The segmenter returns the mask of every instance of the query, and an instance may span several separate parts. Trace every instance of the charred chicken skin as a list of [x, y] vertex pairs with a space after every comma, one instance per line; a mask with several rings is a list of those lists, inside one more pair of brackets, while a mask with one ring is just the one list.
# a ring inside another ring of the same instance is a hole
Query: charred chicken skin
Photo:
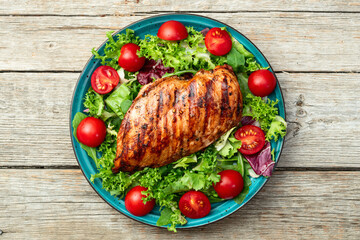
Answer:
[[117, 150], [113, 170], [114, 174], [120, 171], [133, 172], [148, 167], [154, 168], [164, 166], [207, 147], [230, 129], [239, 124], [242, 112], [242, 97], [238, 81], [230, 65], [218, 66], [212, 71], [199, 70], [192, 79], [183, 79], [176, 76], [166, 77], [144, 86], [141, 90], [126, 114], [121, 124], [117, 138]]

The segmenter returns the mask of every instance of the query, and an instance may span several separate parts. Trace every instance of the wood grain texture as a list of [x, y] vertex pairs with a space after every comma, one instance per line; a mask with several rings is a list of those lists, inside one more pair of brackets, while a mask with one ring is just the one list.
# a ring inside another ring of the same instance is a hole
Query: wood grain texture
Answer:
[[39, 15], [43, 14], [62, 15], [113, 15], [136, 14], [144, 12], [158, 12], [181, 11], [197, 11], [202, 12], [213, 11], [218, 12], [251, 11], [342, 11], [351, 12], [360, 11], [360, 5], [359, 1], [353, 0], [342, 0], [334, 1], [330, 0], [318, 1], [307, 0], [303, 1], [290, 1], [286, 0], [276, 1], [265, 0], [245, 1], [232, 0], [228, 1], [212, 0], [205, 1], [197, 0], [185, 0], [181, 1], [171, 0], [162, 0], [158, 1], [144, 0], [125, 0], [119, 1], [115, 0], [105, 1], [92, 0], [76, 1], [67, 0], [55, 1], [42, 1], [28, 0], [22, 1], [20, 0], [10, 1], [1, 0], [0, 14], [26, 14]]
[[[358, 93], [356, 89], [360, 89], [360, 74], [350, 74], [288, 73], [277, 73], [284, 96], [289, 127], [279, 167], [322, 167], [326, 168], [337, 167], [360, 167], [360, 163], [357, 159], [360, 154], [360, 114]], [[79, 74], [75, 73], [0, 73], [0, 166], [78, 166], [71, 146], [69, 128], [69, 114], [72, 95]]]
[[76, 163], [72, 149], [70, 140], [69, 123], [70, 105], [74, 88], [79, 74], [69, 73], [1, 73], [0, 76], [0, 106], [1, 110], [0, 119], [0, 158], [7, 159], [1, 165], [23, 166], [28, 164], [36, 166], [47, 165], [75, 165]]
[[285, 142], [283, 154], [279, 166], [290, 166], [305, 167], [309, 166], [320, 167], [351, 167], [360, 165], [353, 163], [358, 162], [357, 157], [360, 153], [360, 141], [358, 136], [360, 136], [360, 102], [357, 89], [360, 89], [360, 74], [336, 74], [332, 73], [324, 74], [296, 74], [282, 73], [278, 75], [280, 83], [282, 87], [286, 106], [287, 120], [289, 124], [289, 130]]
[[240, 235], [242, 239], [283, 239], [286, 235], [286, 239], [360, 239], [360, 215], [360, 172], [276, 172], [259, 194], [244, 207], [229, 217], [210, 225], [193, 229], [181, 230], [176, 234], [167, 233], [167, 230], [148, 226], [129, 219], [108, 206], [90, 187], [79, 170], [36, 170], [32, 169], [14, 170], [8, 170], [2, 169], [0, 173], [0, 188], [3, 192], [0, 196], [0, 229], [4, 232], [0, 239], [33, 239], [179, 239], [238, 239]]
[[[268, 59], [276, 71], [353, 71], [358, 72], [360, 68], [359, 56], [360, 20], [360, 14], [350, 13], [330, 13], [256, 12], [245, 12], [228, 14], [218, 13], [207, 13], [203, 14], [227, 23], [247, 36], [255, 43]], [[98, 47], [105, 39], [105, 32], [109, 30], [117, 30], [133, 22], [153, 14], [144, 14], [133, 16], [77, 17], [43, 16], [31, 16], [27, 17], [17, 16], [0, 16], [0, 54], [6, 57], [0, 58], [0, 71], [80, 71], [91, 55], [90, 50], [94, 47]]]

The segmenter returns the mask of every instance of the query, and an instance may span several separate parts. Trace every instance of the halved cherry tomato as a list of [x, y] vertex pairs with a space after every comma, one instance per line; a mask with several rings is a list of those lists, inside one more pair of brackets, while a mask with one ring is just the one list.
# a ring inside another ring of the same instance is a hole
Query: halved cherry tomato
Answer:
[[145, 57], [140, 57], [137, 55], [137, 51], [141, 49], [140, 48], [139, 46], [133, 43], [128, 43], [124, 45], [123, 46], [120, 51], [120, 56], [118, 60], [118, 62], [119, 66], [123, 68], [125, 70], [131, 72], [135, 72], [141, 69], [145, 63]]
[[234, 170], [225, 170], [219, 173], [218, 173], [221, 177], [220, 181], [215, 184], [214, 188], [220, 198], [225, 199], [231, 199], [235, 197], [239, 194], [240, 194], [243, 189], [244, 184], [242, 176], [240, 173]]
[[89, 147], [96, 147], [100, 145], [104, 140], [106, 136], [106, 126], [104, 122], [100, 119], [99, 119], [92, 117], [86, 117], [86, 118], [82, 120], [79, 124], [77, 128], [76, 134], [78, 141]]
[[232, 43], [231, 38], [228, 33], [224, 30], [222, 30], [219, 28], [211, 28], [205, 37], [205, 44], [207, 48], [210, 53], [217, 56], [221, 56], [226, 54], [230, 51], [232, 47]]
[[265, 136], [263, 131], [259, 127], [251, 125], [245, 125], [239, 129], [235, 132], [234, 137], [242, 142], [241, 148], [238, 150], [242, 153], [248, 155], [254, 154], [258, 152], [262, 149], [265, 144]]
[[276, 79], [273, 73], [268, 70], [264, 69], [262, 69], [254, 72], [249, 76], [248, 83], [249, 90], [256, 96], [264, 97], [272, 93], [276, 86]]
[[109, 66], [99, 66], [94, 72], [91, 77], [91, 85], [95, 92], [99, 93], [100, 94], [104, 94], [108, 93], [114, 89], [118, 84], [120, 79], [118, 74], [116, 70], [113, 68]]
[[173, 21], [168, 21], [162, 24], [158, 31], [157, 36], [162, 39], [165, 40], [174, 41], [178, 41], [184, 39], [188, 37], [188, 33], [184, 25], [181, 23], [177, 21], [175, 21], [171, 20]]
[[195, 219], [204, 217], [210, 213], [211, 207], [210, 201], [204, 193], [197, 191], [190, 191], [186, 193], [180, 198], [179, 204], [179, 208], [182, 213], [183, 214], [187, 217]]
[[136, 186], [130, 190], [125, 197], [125, 206], [128, 211], [132, 214], [136, 216], [143, 216], [147, 214], [154, 208], [155, 204], [155, 199], [148, 201], [144, 204], [143, 199], [142, 201], [143, 196], [145, 199], [146, 195], [142, 194], [143, 191], [147, 191], [147, 188], [140, 186]]

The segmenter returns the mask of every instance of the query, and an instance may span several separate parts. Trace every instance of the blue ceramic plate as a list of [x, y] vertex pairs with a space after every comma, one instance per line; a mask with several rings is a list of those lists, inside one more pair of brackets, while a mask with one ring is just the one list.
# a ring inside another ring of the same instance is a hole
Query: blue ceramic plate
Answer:
[[[95, 59], [93, 55], [89, 60], [81, 74], [76, 85], [73, 96], [70, 114], [70, 131], [73, 147], [77, 160], [82, 171], [89, 183], [94, 189], [108, 204], [121, 213], [140, 222], [155, 226], [160, 214], [157, 207], [149, 214], [143, 217], [134, 216], [126, 210], [123, 199], [119, 200], [103, 189], [101, 181], [98, 179], [93, 183], [90, 182], [91, 175], [97, 172], [94, 162], [80, 146], [72, 134], [73, 131], [71, 123], [76, 113], [84, 111], [83, 103], [83, 99], [90, 85], [90, 79], [93, 72], [96, 68], [100, 66], [100, 61]], [[256, 46], [252, 42], [239, 32], [227, 25], [213, 19], [197, 15], [179, 14], [168, 14], [166, 15], [160, 15], [148, 18], [134, 23], [117, 32], [120, 33], [125, 33], [125, 29], [128, 28], [135, 30], [135, 34], [141, 38], [148, 34], [156, 35], [159, 28], [164, 22], [171, 20], [176, 20], [181, 22], [186, 26], [192, 26], [197, 30], [201, 30], [205, 28], [222, 27], [226, 26], [231, 35], [242, 44], [255, 56], [257, 61], [264, 67], [268, 67], [272, 70], [269, 63]], [[214, 222], [223, 218], [233, 213], [252, 199], [268, 180], [266, 177], [252, 178], [252, 184], [248, 194], [242, 204], [239, 205], [232, 200], [228, 200], [220, 203], [212, 204], [212, 208], [210, 214], [203, 218], [199, 219], [188, 219], [188, 224], [177, 228], [187, 228], [200, 226]], [[277, 84], [275, 91], [268, 97], [273, 100], [278, 99], [279, 114], [285, 119], [285, 111], [283, 98], [279, 84]], [[271, 143], [272, 149], [275, 149], [275, 154], [276, 162], [278, 162], [283, 144], [283, 138], [276, 142]], [[103, 55], [104, 43], [99, 48], [99, 53]]]

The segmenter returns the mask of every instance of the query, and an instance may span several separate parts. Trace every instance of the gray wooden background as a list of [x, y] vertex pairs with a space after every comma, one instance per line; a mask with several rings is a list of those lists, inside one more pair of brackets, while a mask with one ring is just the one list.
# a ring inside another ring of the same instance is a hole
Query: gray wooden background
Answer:
[[[205, 239], [360, 239], [360, 43], [360, 0], [321, 1], [307, 0], [256, 0], [252, 1], [222, 0], [199, 1], [195, 0], [126, 1], [72, 0], [45, 1], [25, 0], [0, 0], [0, 232], [0, 239]], [[212, 17], [230, 25], [244, 34], [259, 47], [268, 59], [276, 72], [283, 90], [289, 129], [280, 162], [269, 182], [251, 202], [231, 216], [214, 224], [194, 229], [182, 230], [175, 234], [128, 219], [110, 207], [92, 190], [79, 169], [72, 150], [69, 131], [69, 113], [71, 98], [76, 81], [83, 67], [91, 55], [90, 48], [99, 46], [105, 39], [105, 31], [117, 30], [132, 22], [146, 17], [169, 12], [187, 12]]]

